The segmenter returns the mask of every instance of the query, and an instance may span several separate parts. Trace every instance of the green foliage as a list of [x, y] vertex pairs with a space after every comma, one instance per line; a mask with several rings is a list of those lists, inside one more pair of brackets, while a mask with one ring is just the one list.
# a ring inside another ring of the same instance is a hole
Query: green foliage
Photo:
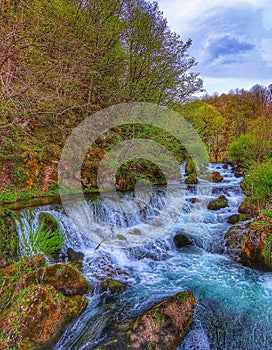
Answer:
[[161, 310], [157, 309], [156, 309], [153, 314], [154, 317], [156, 322], [158, 325], [162, 325], [163, 324], [165, 320], [164, 321], [164, 316]]
[[272, 234], [270, 234], [267, 238], [264, 245], [262, 249], [262, 254], [264, 257], [265, 261], [268, 266], [271, 266], [272, 262]]
[[195, 100], [197, 101], [190, 102], [181, 108], [180, 113], [189, 121], [190, 121], [202, 139], [205, 143], [209, 151], [209, 153], [213, 161], [217, 161], [220, 159], [222, 159], [225, 154], [226, 150], [226, 144], [224, 141], [224, 132], [225, 128], [226, 120], [220, 112], [216, 108], [209, 104], [201, 101]]
[[24, 230], [24, 228], [21, 224], [21, 236], [20, 243], [24, 252], [26, 256], [30, 257], [42, 252], [47, 256], [57, 251], [63, 247], [65, 236], [60, 230], [59, 227], [53, 230], [52, 227], [48, 227], [45, 217], [42, 217], [39, 227], [35, 231], [30, 224], [30, 232], [27, 234]]
[[244, 193], [248, 196], [254, 197], [256, 200], [260, 200], [264, 203], [271, 203], [272, 199], [272, 159], [269, 159], [261, 163], [257, 163], [252, 165], [246, 175], [242, 182], [242, 186]]

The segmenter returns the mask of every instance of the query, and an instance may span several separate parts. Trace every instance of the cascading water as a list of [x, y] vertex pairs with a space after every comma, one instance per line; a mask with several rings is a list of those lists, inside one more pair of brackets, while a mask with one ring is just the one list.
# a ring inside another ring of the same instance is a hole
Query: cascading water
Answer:
[[[121, 248], [101, 244], [98, 249], [96, 244], [82, 233], [81, 228], [103, 232], [104, 228], [99, 220], [110, 223], [116, 228], [128, 228], [136, 237], [139, 231], [146, 230], [148, 221], [158, 213], [165, 203], [165, 188], [158, 188], [153, 195], [148, 209], [135, 214], [127, 215], [111, 209], [102, 202], [88, 203], [89, 206], [95, 209], [96, 216], [87, 215], [80, 203], [75, 203], [72, 210], [76, 211], [79, 223], [78, 225], [68, 217], [60, 206], [47, 206], [33, 209], [34, 225], [40, 212], [48, 212], [56, 218], [67, 237], [67, 245], [85, 254], [83, 273], [95, 286], [99, 284], [97, 277], [106, 275], [110, 266], [112, 273], [120, 268], [125, 273], [118, 278], [125, 279], [130, 285], [125, 291], [103, 303], [103, 297], [96, 288], [89, 298], [89, 306], [73, 325], [68, 328], [56, 346], [55, 350], [84, 349], [92, 349], [103, 340], [110, 338], [112, 324], [125, 318], [134, 316], [166, 297], [185, 289], [190, 289], [198, 300], [193, 326], [178, 349], [182, 350], [205, 349], [220, 350], [272, 350], [272, 274], [259, 272], [233, 262], [224, 252], [223, 237], [230, 226], [227, 222], [228, 217], [237, 212], [238, 207], [243, 198], [239, 184], [240, 180], [234, 177], [230, 169], [224, 169], [223, 164], [211, 164], [208, 171], [219, 171], [224, 177], [223, 182], [212, 184], [212, 192], [205, 190], [208, 182], [202, 181], [197, 185], [183, 187], [183, 200], [179, 217], [167, 232], [144, 245]], [[208, 201], [222, 194], [227, 197], [229, 206], [218, 211], [206, 210]], [[189, 237], [193, 245], [177, 250], [173, 243], [173, 236], [178, 233], [183, 233]], [[21, 213], [26, 233], [29, 228], [29, 209]], [[154, 225], [161, 225], [154, 220]], [[105, 236], [110, 236], [110, 230]]]

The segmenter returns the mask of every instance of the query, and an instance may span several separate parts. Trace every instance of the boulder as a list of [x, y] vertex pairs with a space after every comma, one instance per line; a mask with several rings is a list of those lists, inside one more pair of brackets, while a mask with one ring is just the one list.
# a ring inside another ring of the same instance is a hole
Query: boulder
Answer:
[[259, 217], [252, 222], [248, 222], [233, 226], [224, 237], [225, 238], [226, 252], [232, 256], [234, 260], [256, 269], [264, 271], [272, 271], [272, 219], [268, 217]]
[[2, 263], [3, 267], [14, 260], [17, 260], [20, 254], [19, 243], [19, 239], [16, 230], [15, 218], [16, 216], [15, 212], [8, 210], [0, 210], [0, 251], [2, 255]]
[[241, 252], [241, 262], [253, 268], [265, 271], [272, 271], [272, 219], [268, 217], [262, 216], [253, 221], [250, 226], [246, 233]]
[[0, 287], [1, 291], [0, 300], [0, 333], [2, 336], [0, 339], [0, 349], [15, 348], [19, 350], [34, 349], [38, 350], [43, 349], [53, 349], [54, 345], [70, 322], [71, 322], [87, 307], [87, 299], [81, 294], [89, 292], [90, 285], [85, 279], [77, 270], [66, 264], [61, 264], [45, 266], [45, 258], [40, 254], [33, 258], [23, 259], [10, 265], [0, 271]]
[[228, 207], [228, 203], [227, 199], [224, 195], [220, 195], [218, 198], [209, 202], [207, 208], [210, 210], [218, 210], [222, 208]]
[[260, 211], [257, 204], [251, 199], [247, 197], [244, 200], [240, 205], [238, 209], [239, 213], [246, 214], [253, 216], [258, 216]]
[[102, 280], [100, 287], [101, 292], [109, 292], [112, 294], [116, 294], [122, 291], [126, 288], [127, 284], [123, 282], [113, 279], [107, 279], [103, 281]]
[[198, 182], [197, 176], [196, 173], [191, 173], [185, 180], [185, 184], [197, 184]]
[[53, 346], [67, 325], [85, 309], [87, 305], [87, 300], [82, 296], [64, 297], [59, 294], [54, 287], [47, 285], [39, 285], [31, 284], [20, 291], [10, 305], [2, 311], [0, 319], [0, 332], [3, 336], [2, 341], [2, 345], [0, 339], [0, 345], [2, 349], [15, 348], [19, 350], [34, 349], [53, 349]]
[[238, 225], [236, 225], [231, 227], [224, 237], [226, 250], [226, 253], [230, 255], [235, 261], [240, 262], [241, 260], [241, 253], [243, 244], [248, 227], [251, 224], [242, 223]]
[[70, 247], [68, 248], [67, 249], [67, 253], [68, 261], [80, 268], [82, 268], [82, 263], [84, 258], [84, 254], [81, 252], [75, 251]]
[[205, 175], [205, 179], [214, 183], [218, 183], [222, 181], [223, 180], [223, 176], [218, 172], [216, 171], [214, 172], [208, 173], [206, 177]]
[[190, 245], [190, 243], [191, 243], [189, 239], [186, 235], [182, 234], [176, 234], [174, 237], [174, 243], [176, 247], [176, 248], [180, 248]]
[[238, 214], [235, 214], [231, 215], [228, 219], [228, 223], [229, 223], [233, 225], [239, 222], [240, 220], [240, 215]]
[[110, 350], [129, 349], [133, 350], [140, 349], [154, 349], [175, 350], [186, 334], [192, 321], [194, 310], [197, 302], [191, 292], [187, 290], [164, 300], [143, 314], [118, 326], [117, 336], [104, 344], [100, 345], [96, 350]]

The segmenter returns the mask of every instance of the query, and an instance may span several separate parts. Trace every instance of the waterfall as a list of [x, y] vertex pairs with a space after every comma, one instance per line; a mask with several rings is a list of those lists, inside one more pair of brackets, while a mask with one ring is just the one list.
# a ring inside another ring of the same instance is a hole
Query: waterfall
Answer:
[[[190, 289], [196, 297], [198, 301], [193, 324], [188, 334], [178, 349], [183, 350], [194, 349], [209, 350], [255, 350], [272, 349], [272, 311], [271, 274], [256, 271], [233, 262], [224, 252], [222, 244], [224, 235], [230, 226], [227, 221], [228, 217], [238, 212], [238, 207], [244, 197], [239, 186], [241, 180], [234, 176], [230, 169], [224, 169], [223, 164], [210, 164], [208, 171], [219, 171], [225, 179], [221, 182], [212, 184], [200, 179], [199, 184], [187, 186], [181, 180], [175, 180], [174, 186], [170, 188], [170, 198], [167, 197], [169, 193], [165, 187], [155, 187], [148, 206], [134, 213], [125, 213], [114, 209], [102, 201], [87, 201], [88, 208], [80, 202], [75, 202], [71, 208], [73, 216], [69, 216], [60, 205], [50, 205], [21, 211], [22, 221], [17, 230], [23, 225], [26, 233], [31, 225], [37, 225], [37, 218], [41, 212], [47, 212], [55, 217], [66, 236], [66, 245], [85, 254], [83, 272], [87, 279], [96, 285], [109, 266], [119, 279], [117, 271], [121, 269], [128, 277], [129, 287], [108, 303], [99, 303], [101, 296], [97, 290], [89, 297], [89, 304], [85, 312], [65, 332], [54, 350], [92, 349], [103, 339], [107, 339], [109, 326], [113, 317], [120, 320], [127, 317], [131, 317], [164, 298], [186, 289]], [[229, 206], [217, 211], [207, 210], [207, 203], [222, 194], [226, 196]], [[178, 249], [174, 248], [173, 237], [178, 233], [184, 233], [190, 240], [193, 245]], [[130, 201], [133, 197], [133, 192], [121, 195], [123, 200]], [[167, 212], [163, 211], [166, 204], [171, 209]], [[97, 248], [99, 239], [105, 241]], [[128, 244], [121, 243], [128, 237]], [[138, 243], [143, 238], [143, 244]], [[177, 213], [176, 203], [179, 204]]]
[[180, 172], [184, 177], [186, 174], [186, 161], [183, 161], [181, 164], [180, 168]]

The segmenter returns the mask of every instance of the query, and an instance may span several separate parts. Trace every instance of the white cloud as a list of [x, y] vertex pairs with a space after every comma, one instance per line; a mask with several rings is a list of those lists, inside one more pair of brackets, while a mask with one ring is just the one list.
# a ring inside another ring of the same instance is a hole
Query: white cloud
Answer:
[[[236, 88], [248, 90], [252, 87], [257, 84], [264, 86], [269, 86], [267, 85], [271, 84], [271, 80], [267, 79], [257, 79], [259, 80], [248, 78], [238, 78], [234, 76], [233, 77], [225, 78], [217, 78], [203, 77], [204, 83], [204, 87], [210, 95], [216, 92], [219, 94], [226, 92], [225, 93], [229, 92], [231, 90], [235, 90]], [[203, 93], [198, 94], [203, 96]]]
[[263, 39], [261, 44], [261, 48], [260, 53], [262, 57], [262, 58], [268, 65], [272, 67], [272, 39]]
[[180, 34], [185, 41], [189, 36], [194, 41], [188, 53], [195, 57], [199, 63], [195, 70], [205, 77], [204, 83], [209, 93], [228, 91], [237, 87], [247, 89], [256, 84], [266, 85], [272, 82], [268, 80], [272, 75], [272, 65], [271, 61], [272, 53], [272, 11], [272, 1], [268, 0], [188, 0], [157, 0], [161, 9], [168, 20], [169, 26], [175, 31]]

